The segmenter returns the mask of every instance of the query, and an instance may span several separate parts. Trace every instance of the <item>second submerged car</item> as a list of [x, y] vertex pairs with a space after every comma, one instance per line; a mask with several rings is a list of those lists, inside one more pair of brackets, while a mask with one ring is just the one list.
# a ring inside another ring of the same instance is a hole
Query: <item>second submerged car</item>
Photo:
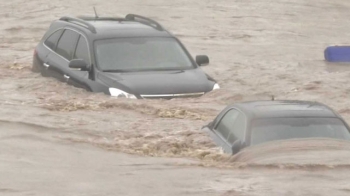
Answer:
[[291, 101], [286, 100], [282, 101], [257, 101], [237, 103], [226, 107], [212, 122], [202, 128], [204, 131], [208, 132], [218, 146], [221, 146], [225, 153], [234, 154], [244, 148], [278, 140], [304, 139], [307, 138], [324, 138], [346, 140], [350, 141], [350, 132], [348, 124], [335, 112], [329, 107], [321, 103], [306, 101]]
[[94, 92], [103, 92], [112, 96], [131, 98], [164, 98], [168, 99], [180, 97], [189, 97], [200, 96], [210, 91], [220, 88], [215, 80], [202, 71], [199, 66], [209, 64], [209, 58], [204, 55], [200, 55], [194, 60], [180, 41], [157, 22], [153, 20], [139, 15], [130, 14], [123, 18], [116, 18], [82, 17], [78, 18], [64, 17], [52, 23], [48, 31], [36, 48], [34, 53], [33, 70], [40, 72], [45, 76], [50, 76], [72, 85]]

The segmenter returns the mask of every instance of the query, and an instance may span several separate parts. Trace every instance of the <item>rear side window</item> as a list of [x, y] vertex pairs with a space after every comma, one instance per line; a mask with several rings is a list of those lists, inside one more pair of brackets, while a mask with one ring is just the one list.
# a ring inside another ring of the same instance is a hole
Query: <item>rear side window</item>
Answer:
[[80, 36], [75, 53], [74, 57], [72, 58], [75, 59], [82, 59], [86, 61], [88, 63], [90, 63], [89, 53], [88, 50], [88, 46], [86, 41], [84, 37], [82, 36]]
[[65, 30], [63, 33], [63, 34], [59, 40], [56, 50], [57, 53], [68, 60], [71, 60], [73, 56], [78, 38], [79, 36], [79, 34], [73, 31], [69, 30]]
[[231, 131], [232, 131], [233, 126], [239, 114], [240, 113], [236, 110], [229, 110], [224, 116], [219, 123], [216, 128], [216, 132], [217, 131], [221, 134], [223, 138], [227, 140], [229, 136]]
[[55, 50], [57, 43], [63, 31], [64, 30], [59, 30], [55, 32], [48, 37], [44, 43], [46, 46], [53, 50]]

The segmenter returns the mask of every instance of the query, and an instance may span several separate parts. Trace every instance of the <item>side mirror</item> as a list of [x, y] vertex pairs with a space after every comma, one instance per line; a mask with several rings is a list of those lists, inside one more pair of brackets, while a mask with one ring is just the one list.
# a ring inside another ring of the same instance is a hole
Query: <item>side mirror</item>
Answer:
[[205, 55], [199, 55], [197, 56], [196, 57], [196, 63], [200, 66], [209, 64], [209, 57]]
[[75, 69], [81, 69], [81, 71], [89, 71], [90, 68], [86, 61], [82, 59], [74, 59], [69, 62], [69, 67]]

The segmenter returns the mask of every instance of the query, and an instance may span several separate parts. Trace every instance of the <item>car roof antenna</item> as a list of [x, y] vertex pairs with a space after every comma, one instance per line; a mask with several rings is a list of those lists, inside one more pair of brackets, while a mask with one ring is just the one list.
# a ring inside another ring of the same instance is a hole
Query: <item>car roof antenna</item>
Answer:
[[97, 19], [100, 17], [98, 16], [97, 13], [95, 6], [93, 8], [94, 10], [96, 20]]

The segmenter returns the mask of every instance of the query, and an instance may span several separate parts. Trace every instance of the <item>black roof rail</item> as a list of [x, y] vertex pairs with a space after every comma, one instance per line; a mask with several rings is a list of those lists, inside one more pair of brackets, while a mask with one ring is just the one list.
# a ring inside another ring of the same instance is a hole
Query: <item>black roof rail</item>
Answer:
[[126, 19], [125, 18], [117, 17], [97, 17], [99, 18], [88, 16], [79, 16], [78, 18], [83, 20], [90, 21], [126, 21]]
[[66, 17], [61, 17], [60, 20], [68, 22], [72, 22], [78, 25], [85, 27], [93, 33], [96, 33], [96, 31], [95, 27], [91, 24], [87, 22], [84, 20], [77, 18], [70, 17], [64, 16]]
[[[126, 21], [127, 20], [136, 21], [153, 27], [157, 29], [157, 30], [161, 30], [161, 31], [165, 30], [159, 23], [154, 20], [143, 16], [133, 14], [129, 14], [125, 16]], [[137, 20], [137, 18], [141, 19], [142, 20]], [[155, 27], [153, 26], [154, 24], [155, 26]]]

